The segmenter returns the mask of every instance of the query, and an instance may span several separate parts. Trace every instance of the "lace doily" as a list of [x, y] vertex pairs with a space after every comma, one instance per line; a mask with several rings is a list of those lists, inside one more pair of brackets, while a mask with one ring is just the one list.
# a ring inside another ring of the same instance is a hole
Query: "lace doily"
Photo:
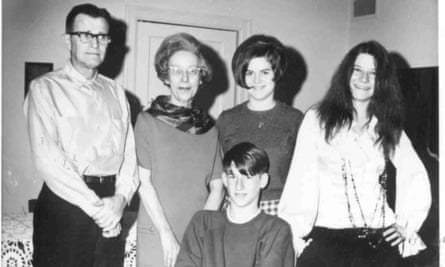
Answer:
[[31, 241], [22, 242], [20, 241], [2, 241], [2, 267], [27, 267], [32, 266], [32, 245]]
[[[7, 214], [2, 216], [2, 234], [1, 267], [32, 267], [32, 255], [33, 251], [32, 242], [32, 220], [33, 216], [31, 212], [24, 214]], [[124, 218], [126, 226], [128, 227], [128, 235], [126, 239], [124, 266], [129, 267], [136, 266], [136, 223], [134, 223], [135, 215], [131, 214], [130, 219]]]

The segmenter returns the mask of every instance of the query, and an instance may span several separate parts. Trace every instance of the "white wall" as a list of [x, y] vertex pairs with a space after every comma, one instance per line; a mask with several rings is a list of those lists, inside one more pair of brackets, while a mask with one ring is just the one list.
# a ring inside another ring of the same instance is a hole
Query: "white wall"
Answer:
[[352, 20], [350, 27], [350, 33], [349, 44], [351, 47], [362, 41], [374, 39], [382, 43], [390, 51], [396, 52], [403, 56], [411, 67], [417, 67], [438, 66], [438, 0], [377, 0], [377, 16], [366, 19], [360, 19]]
[[[64, 30], [65, 17], [72, 6], [83, 1], [63, 0], [3, 0], [3, 50], [2, 69], [3, 73], [2, 88], [2, 204], [3, 212], [15, 212], [26, 211], [28, 199], [36, 198], [42, 182], [35, 175], [30, 152], [25, 119], [22, 111], [24, 83], [24, 62], [52, 62], [56, 68], [62, 66], [67, 58], [67, 54], [60, 37]], [[307, 78], [300, 93], [296, 97], [294, 105], [303, 111], [322, 97], [334, 68], [348, 45], [348, 8], [349, 0], [300, 0], [296, 1], [286, 0], [167, 0], [105, 0], [101, 1], [96, 0], [92, 2], [109, 10], [115, 18], [125, 20], [126, 7], [133, 4], [149, 6], [171, 10], [182, 10], [199, 14], [231, 16], [252, 21], [252, 33], [263, 33], [276, 36], [286, 45], [292, 46], [302, 55], [307, 66]], [[121, 81], [123, 77], [117, 77]], [[131, 49], [131, 44], [127, 44]]]
[[[401, 53], [412, 67], [429, 66], [437, 65], [438, 46], [437, 41], [437, 0], [378, 0], [378, 15], [374, 18], [350, 21], [350, 6], [353, 0], [243, 0], [101, 0], [93, 0], [92, 2], [109, 10], [115, 18], [125, 20], [127, 5], [142, 5], [169, 10], [182, 10], [199, 14], [230, 16], [252, 21], [252, 33], [263, 33], [276, 36], [286, 45], [292, 46], [302, 55], [307, 66], [307, 77], [302, 89], [293, 102], [295, 107], [305, 110], [324, 95], [332, 73], [348, 48], [359, 42], [370, 39], [381, 41], [389, 50]], [[2, 0], [3, 5], [2, 114], [2, 212], [18, 212], [27, 210], [27, 199], [36, 198], [42, 182], [35, 177], [29, 146], [25, 120], [22, 109], [24, 84], [24, 62], [52, 62], [56, 68], [62, 66], [66, 59], [67, 54], [60, 37], [64, 29], [65, 16], [73, 5], [85, 2], [70, 0]], [[127, 44], [131, 49], [132, 44]], [[117, 78], [122, 81], [122, 77]]]
[[[321, 98], [325, 91], [329, 79], [338, 60], [343, 52], [347, 48], [348, 24], [348, 8], [349, 0], [338, 0], [334, 1], [324, 0], [300, 0], [296, 1], [286, 0], [203, 0], [191, 0], [183, 1], [179, 0], [161, 1], [151, 1], [149, 6], [173, 10], [183, 10], [198, 13], [213, 14], [223, 16], [232, 16], [252, 21], [252, 34], [261, 33], [273, 35], [279, 39], [286, 45], [294, 47], [304, 58], [307, 68], [308, 76], [299, 95], [294, 99], [294, 106], [304, 111]], [[145, 0], [131, 1], [131, 4], [145, 4]], [[183, 6], [186, 1], [187, 5]]]

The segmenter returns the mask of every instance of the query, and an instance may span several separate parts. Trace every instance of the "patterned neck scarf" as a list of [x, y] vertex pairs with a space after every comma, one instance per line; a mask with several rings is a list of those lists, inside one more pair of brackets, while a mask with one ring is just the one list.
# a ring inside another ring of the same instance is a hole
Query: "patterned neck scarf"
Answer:
[[174, 105], [169, 102], [170, 96], [161, 95], [156, 98], [152, 103], [150, 107], [146, 112], [165, 123], [182, 131], [197, 135], [206, 133], [209, 130], [214, 126], [214, 121], [206, 112], [195, 106], [190, 107], [192, 108], [183, 107]]

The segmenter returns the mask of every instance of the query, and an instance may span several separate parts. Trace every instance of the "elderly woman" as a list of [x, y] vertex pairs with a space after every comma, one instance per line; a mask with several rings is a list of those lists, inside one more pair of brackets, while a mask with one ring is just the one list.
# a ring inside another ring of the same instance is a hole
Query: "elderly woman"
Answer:
[[195, 95], [200, 86], [205, 85], [211, 78], [212, 71], [202, 54], [202, 44], [189, 34], [180, 33], [168, 37], [162, 42], [155, 56], [155, 67], [159, 78], [170, 90], [170, 95], [158, 96], [151, 104], [150, 108], [138, 116], [135, 128], [136, 147], [139, 165], [141, 184], [139, 192], [141, 199], [138, 217], [137, 232], [137, 266], [173, 266], [179, 250], [178, 240], [181, 240], [186, 227], [193, 214], [200, 209], [218, 209], [223, 197], [223, 189], [220, 177], [222, 173], [222, 162], [216, 128], [212, 119], [207, 113], [192, 104]]
[[[299, 267], [310, 266], [397, 266], [401, 256], [408, 256], [416, 254], [425, 247], [417, 232], [426, 218], [431, 202], [430, 186], [427, 172], [402, 127], [402, 114], [401, 95], [394, 66], [390, 60], [386, 49], [375, 40], [358, 44], [347, 53], [333, 76], [329, 90], [320, 104], [307, 111], [300, 129], [290, 170], [279, 207], [279, 215], [290, 223], [293, 232], [295, 248], [299, 257], [297, 261]], [[395, 179], [388, 172], [389, 160], [393, 163], [397, 170]]]
[[260, 147], [266, 151], [270, 159], [270, 177], [268, 186], [263, 190], [260, 201], [260, 207], [266, 214], [276, 215], [279, 201], [287, 175], [299, 126], [303, 116], [302, 112], [276, 100], [274, 96], [276, 85], [285, 73], [287, 65], [283, 45], [275, 37], [263, 35], [253, 35], [242, 43], [236, 50], [232, 60], [232, 69], [235, 80], [239, 86], [247, 90], [248, 96], [248, 101], [223, 112], [218, 119], [217, 124], [221, 144], [224, 152], [240, 142], [250, 142]]

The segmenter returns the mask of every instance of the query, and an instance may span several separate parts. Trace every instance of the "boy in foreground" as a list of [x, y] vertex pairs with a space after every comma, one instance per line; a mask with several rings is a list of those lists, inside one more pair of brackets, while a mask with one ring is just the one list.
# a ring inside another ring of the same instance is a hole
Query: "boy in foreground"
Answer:
[[250, 143], [240, 143], [228, 151], [223, 160], [224, 172], [222, 176], [222, 180], [231, 202], [225, 211], [210, 211], [204, 210], [196, 213], [189, 224], [184, 236], [175, 267], [193, 266], [200, 267], [250, 267], [254, 266], [271, 267], [294, 267], [294, 251], [292, 245], [292, 235], [289, 225], [278, 217], [265, 214], [259, 209], [258, 204], [261, 190], [266, 187], [268, 180], [269, 160], [267, 154], [261, 149]]

